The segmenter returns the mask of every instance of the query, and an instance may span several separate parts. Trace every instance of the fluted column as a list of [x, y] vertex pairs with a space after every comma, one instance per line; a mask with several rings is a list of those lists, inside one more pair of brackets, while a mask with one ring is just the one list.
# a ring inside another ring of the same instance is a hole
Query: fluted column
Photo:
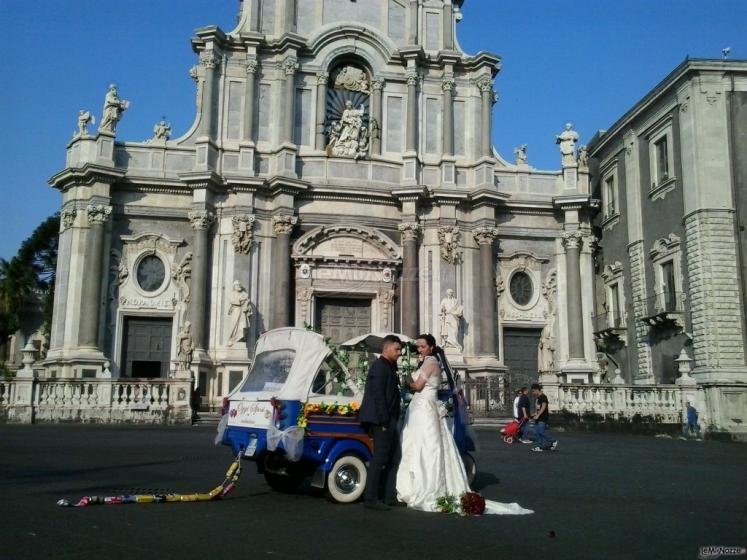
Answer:
[[410, 337], [418, 336], [419, 320], [419, 275], [417, 242], [419, 227], [418, 222], [406, 222], [399, 224], [398, 228], [401, 233], [403, 252], [403, 266], [401, 286], [402, 290], [402, 327], [403, 333]]
[[478, 286], [478, 292], [480, 297], [479, 330], [479, 354], [498, 354], [498, 349], [496, 338], [496, 316], [495, 267], [493, 253], [493, 244], [498, 235], [498, 229], [490, 227], [479, 227], [474, 232], [474, 237], [479, 247], [479, 256], [480, 262]]
[[255, 90], [255, 80], [258, 64], [256, 59], [252, 58], [248, 58], [246, 62], [246, 77], [244, 103], [244, 124], [243, 139], [249, 142], [253, 141], [254, 127]]
[[442, 82], [442, 89], [444, 93], [443, 102], [443, 128], [442, 132], [443, 144], [443, 154], [450, 156], [454, 155], [454, 124], [453, 101], [453, 91], [455, 83], [453, 79], [449, 78], [445, 78]]
[[417, 152], [418, 112], [417, 85], [418, 81], [418, 73], [414, 70], [410, 70], [407, 75], [408, 96], [407, 107], [407, 121], [406, 152]]
[[271, 322], [272, 328], [291, 326], [290, 312], [291, 292], [290, 242], [291, 232], [297, 221], [296, 216], [286, 215], [278, 215], [273, 217], [273, 230], [276, 236], [272, 258], [274, 304], [273, 317]]
[[283, 133], [282, 142], [294, 143], [294, 113], [295, 91], [295, 73], [300, 68], [296, 58], [292, 56], [287, 56], [284, 60], [282, 64], [286, 77], [284, 98], [283, 125]]
[[206, 51], [201, 53], [200, 58], [200, 65], [205, 68], [201, 112], [200, 136], [211, 136], [213, 127], [214, 88], [215, 76], [215, 70], [220, 61], [219, 55], [211, 51]]
[[328, 72], [320, 72], [316, 73], [317, 81], [316, 120], [316, 137], [315, 146], [316, 150], [324, 150], [326, 138], [324, 132], [326, 117], [326, 107], [327, 91], [329, 76]]
[[111, 206], [101, 205], [88, 205], [86, 209], [89, 230], [87, 238], [86, 258], [85, 262], [86, 276], [85, 286], [81, 303], [79, 345], [98, 349], [99, 331], [99, 322], [102, 288], [101, 281], [103, 262], [104, 229], [112, 210]]
[[491, 127], [492, 119], [492, 107], [495, 97], [491, 78], [485, 77], [479, 81], [477, 85], [481, 93], [482, 107], [482, 126], [481, 145], [480, 156], [492, 157]]
[[193, 341], [196, 349], [205, 350], [207, 346], [205, 334], [206, 314], [207, 284], [209, 261], [208, 231], [215, 218], [214, 214], [208, 210], [190, 211], [188, 215], [194, 233], [190, 298], [190, 315]]
[[381, 136], [382, 132], [382, 92], [384, 81], [377, 78], [372, 80], [371, 85], [372, 92], [371, 103], [371, 117], [372, 121], [369, 127], [372, 133], [372, 153], [379, 156], [381, 153], [382, 140]]
[[568, 331], [569, 359], [584, 359], [583, 319], [580, 262], [581, 245], [583, 241], [583, 237], [580, 231], [573, 231], [563, 233], [562, 243], [566, 253], [567, 314], [568, 320]]

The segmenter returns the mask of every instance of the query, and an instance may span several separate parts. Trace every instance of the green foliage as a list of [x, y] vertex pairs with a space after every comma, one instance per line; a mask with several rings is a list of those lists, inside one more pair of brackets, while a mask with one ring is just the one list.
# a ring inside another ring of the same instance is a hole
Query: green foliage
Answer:
[[57, 260], [59, 231], [59, 212], [43, 221], [22, 244], [17, 254], [9, 261], [0, 258], [0, 340], [5, 340], [19, 328], [20, 316], [26, 303], [35, 291], [41, 296], [44, 312], [44, 329], [48, 332], [51, 321], [54, 296], [55, 273]]

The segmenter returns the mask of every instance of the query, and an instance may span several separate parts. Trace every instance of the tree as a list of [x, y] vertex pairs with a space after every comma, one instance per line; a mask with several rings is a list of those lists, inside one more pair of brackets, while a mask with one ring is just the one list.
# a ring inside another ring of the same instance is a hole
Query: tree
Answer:
[[44, 311], [44, 323], [42, 329], [48, 333], [51, 322], [54, 294], [54, 290], [60, 217], [58, 212], [42, 222], [22, 244], [17, 254], [9, 261], [0, 258], [0, 342], [3, 346], [6, 340], [20, 327], [20, 315], [29, 298], [36, 292], [42, 300]]

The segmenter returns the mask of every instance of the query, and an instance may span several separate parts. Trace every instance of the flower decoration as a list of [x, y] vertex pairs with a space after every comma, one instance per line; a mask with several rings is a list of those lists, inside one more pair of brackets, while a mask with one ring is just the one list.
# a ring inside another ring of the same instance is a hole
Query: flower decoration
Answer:
[[457, 513], [464, 516], [482, 515], [485, 510], [485, 500], [480, 494], [473, 492], [467, 492], [458, 497], [451, 495], [440, 496], [436, 501], [436, 505], [439, 511], [443, 513]]
[[452, 495], [446, 495], [438, 498], [436, 504], [439, 509], [440, 513], [459, 513], [459, 503], [456, 497]]
[[302, 428], [308, 429], [308, 416], [312, 415], [327, 414], [325, 415], [355, 416], [360, 408], [360, 403], [355, 402], [351, 403], [339, 404], [335, 402], [333, 403], [306, 403], [302, 406], [297, 418], [297, 425]]

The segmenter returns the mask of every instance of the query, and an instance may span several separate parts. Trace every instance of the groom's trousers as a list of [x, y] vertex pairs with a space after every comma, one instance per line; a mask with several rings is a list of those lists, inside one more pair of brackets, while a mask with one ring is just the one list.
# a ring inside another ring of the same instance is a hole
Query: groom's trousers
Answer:
[[399, 441], [399, 434], [397, 430], [397, 419], [393, 418], [385, 428], [381, 426], [372, 426], [371, 433], [374, 444], [374, 449], [368, 472], [364, 500], [368, 502], [374, 502], [379, 500], [381, 483], [384, 482], [384, 503], [396, 503], [396, 475], [401, 456], [401, 451]]

